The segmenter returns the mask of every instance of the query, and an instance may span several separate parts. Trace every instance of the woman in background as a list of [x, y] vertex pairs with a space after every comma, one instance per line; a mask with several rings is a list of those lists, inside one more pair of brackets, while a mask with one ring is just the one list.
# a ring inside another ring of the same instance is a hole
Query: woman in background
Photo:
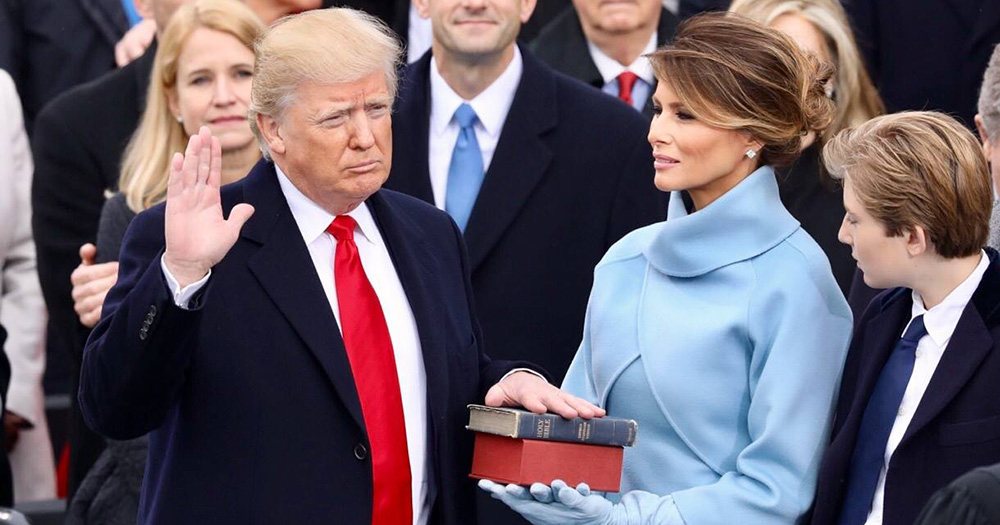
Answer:
[[[122, 239], [130, 221], [137, 213], [165, 200], [170, 159], [175, 152], [183, 151], [190, 136], [206, 125], [220, 141], [223, 155], [223, 183], [233, 182], [243, 177], [261, 156], [247, 120], [254, 60], [253, 41], [264, 31], [264, 25], [253, 11], [237, 0], [197, 0], [178, 9], [164, 32], [156, 53], [143, 117], [125, 152], [119, 186], [120, 192], [107, 201], [103, 209], [97, 239], [97, 263], [117, 260]], [[145, 438], [124, 442], [110, 442], [79, 488], [68, 512], [67, 525], [90, 523], [134, 523], [145, 462], [147, 444]], [[74, 288], [74, 298], [83, 297], [76, 304], [84, 325], [93, 326], [99, 319], [104, 296], [117, 279], [116, 270], [109, 278]], [[92, 246], [86, 246], [80, 251], [92, 250]]]
[[835, 277], [843, 293], [847, 295], [856, 266], [849, 248], [836, 238], [844, 212], [841, 188], [825, 171], [819, 156], [825, 141], [844, 128], [860, 124], [884, 112], [885, 108], [869, 77], [845, 12], [838, 0], [735, 0], [729, 8], [730, 12], [745, 16], [786, 33], [803, 48], [834, 67], [834, 75], [827, 87], [827, 92], [835, 104], [833, 120], [823, 134], [809, 136], [803, 143], [804, 150], [799, 160], [790, 167], [778, 170], [779, 189], [782, 201], [788, 210], [817, 242], [828, 256]]
[[784, 34], [743, 17], [721, 14], [693, 17], [681, 25], [673, 43], [650, 55], [659, 82], [654, 95], [654, 117], [647, 137], [653, 148], [656, 187], [671, 192], [668, 220], [632, 232], [614, 245], [596, 267], [582, 343], [562, 386], [566, 390], [606, 409], [608, 416], [636, 419], [642, 430], [635, 446], [625, 450], [621, 493], [604, 497], [557, 483], [524, 488], [483, 481], [480, 485], [537, 525], [710, 525], [728, 523], [788, 525], [800, 517], [811, 505], [820, 460], [828, 442], [831, 415], [852, 328], [851, 314], [821, 249], [782, 205], [773, 168], [794, 163], [809, 132], [821, 134], [833, 117], [834, 107], [824, 91], [830, 72]]

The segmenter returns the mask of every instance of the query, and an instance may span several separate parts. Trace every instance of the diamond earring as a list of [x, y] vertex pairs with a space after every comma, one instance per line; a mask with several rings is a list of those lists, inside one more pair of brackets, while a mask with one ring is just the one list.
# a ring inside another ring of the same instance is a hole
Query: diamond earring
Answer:
[[752, 159], [756, 157], [757, 153], [752, 149], [748, 149], [745, 155], [747, 158]]
[[178, 115], [176, 118], [177, 122], [180, 124], [184, 123], [183, 122], [183, 120], [182, 116]]

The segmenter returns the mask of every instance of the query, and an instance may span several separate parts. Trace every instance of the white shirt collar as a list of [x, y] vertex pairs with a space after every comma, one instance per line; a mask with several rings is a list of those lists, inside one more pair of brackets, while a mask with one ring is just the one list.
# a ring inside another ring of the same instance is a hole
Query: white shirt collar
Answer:
[[[279, 184], [306, 245], [310, 245], [325, 232], [335, 217], [316, 203], [303, 194], [289, 179], [278, 165], [274, 164]], [[378, 230], [373, 217], [365, 202], [347, 214], [355, 219], [363, 239], [373, 244], [377, 244], [381, 238], [378, 234]]]
[[911, 319], [919, 315], [924, 315], [924, 323], [928, 333], [936, 345], [943, 346], [949, 341], [956, 327], [963, 312], [979, 285], [989, 265], [990, 260], [987, 254], [981, 250], [981, 258], [977, 266], [969, 276], [950, 293], [946, 297], [942, 302], [929, 310], [925, 308], [921, 297], [917, 291], [912, 291], [912, 302]]
[[592, 59], [603, 79], [605, 84], [614, 80], [623, 72], [627, 70], [632, 72], [649, 85], [655, 85], [655, 73], [646, 55], [656, 51], [657, 33], [654, 31], [639, 57], [626, 67], [607, 55], [592, 42], [587, 39], [587, 45]]
[[523, 68], [523, 60], [518, 48], [515, 44], [513, 58], [505, 70], [493, 83], [471, 101], [464, 100], [449, 86], [438, 70], [435, 56], [431, 58], [430, 69], [431, 105], [431, 131], [440, 135], [453, 119], [455, 112], [462, 103], [469, 103], [475, 112], [486, 133], [493, 137], [499, 136], [521, 79]]

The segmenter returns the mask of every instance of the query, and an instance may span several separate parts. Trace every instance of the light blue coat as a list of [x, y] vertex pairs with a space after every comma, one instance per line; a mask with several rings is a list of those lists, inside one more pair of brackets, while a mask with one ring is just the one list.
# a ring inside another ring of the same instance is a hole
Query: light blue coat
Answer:
[[562, 387], [607, 409], [610, 416], [635, 418], [639, 423], [637, 445], [626, 450], [622, 492], [630, 523], [678, 523], [677, 511], [688, 525], [729, 524], [792, 524], [812, 502], [818, 468], [828, 439], [831, 415], [851, 334], [851, 312], [834, 279], [824, 253], [781, 204], [773, 169], [764, 166], [703, 210], [688, 215], [678, 193], [671, 195], [669, 220], [634, 231], [613, 246], [597, 266], [581, 345]]

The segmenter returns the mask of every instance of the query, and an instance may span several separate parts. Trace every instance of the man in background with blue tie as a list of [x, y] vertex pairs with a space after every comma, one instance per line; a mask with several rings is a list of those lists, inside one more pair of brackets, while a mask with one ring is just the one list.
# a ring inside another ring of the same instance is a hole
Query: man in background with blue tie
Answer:
[[844, 371], [831, 444], [823, 460], [812, 518], [813, 525], [911, 525], [931, 494], [973, 468], [1000, 462], [1000, 264], [996, 250], [985, 248], [993, 197], [986, 161], [974, 136], [954, 118], [935, 112], [911, 112], [883, 116], [838, 134], [823, 150], [829, 172], [844, 182], [845, 217], [839, 239], [849, 245], [869, 287], [890, 288], [875, 298], [858, 321]]
[[[554, 72], [516, 42], [520, 26], [532, 16], [535, 0], [415, 0], [420, 14], [432, 21], [433, 49], [404, 72], [393, 118], [395, 163], [386, 187], [413, 195], [447, 211], [461, 228], [469, 250], [472, 285], [487, 352], [494, 359], [527, 359], [545, 368], [559, 383], [579, 344], [594, 267], [612, 243], [634, 229], [664, 218], [663, 200], [652, 183], [651, 151], [646, 138], [648, 123], [638, 112], [590, 87]], [[523, 523], [517, 516], [487, 496], [480, 499], [480, 524]]]

